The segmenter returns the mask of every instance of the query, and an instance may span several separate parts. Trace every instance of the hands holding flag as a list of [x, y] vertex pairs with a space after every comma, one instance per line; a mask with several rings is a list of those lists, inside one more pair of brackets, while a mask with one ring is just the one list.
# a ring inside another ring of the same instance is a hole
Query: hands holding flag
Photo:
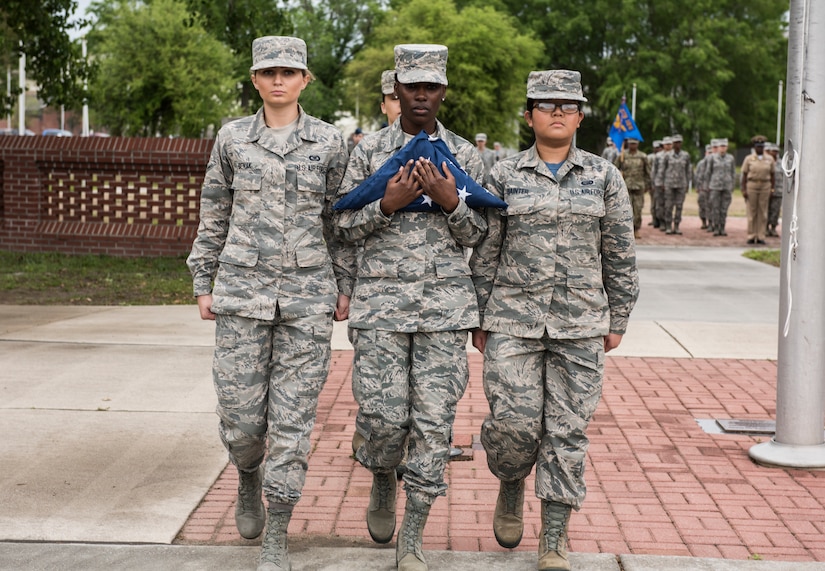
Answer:
[[490, 193], [471, 178], [461, 167], [446, 145], [441, 139], [429, 137], [423, 130], [403, 147], [388, 161], [360, 185], [339, 200], [334, 206], [334, 210], [359, 209], [376, 200], [383, 198], [382, 209], [387, 215], [397, 210], [425, 212], [437, 211], [441, 208], [449, 213], [456, 208], [459, 199], [463, 199], [469, 206], [477, 208], [489, 207], [496, 208], [506, 208], [507, 204]]

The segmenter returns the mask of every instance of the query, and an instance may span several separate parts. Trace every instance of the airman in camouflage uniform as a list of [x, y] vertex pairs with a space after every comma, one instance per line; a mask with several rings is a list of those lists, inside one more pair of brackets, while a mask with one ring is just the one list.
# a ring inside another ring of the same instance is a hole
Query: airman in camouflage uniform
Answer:
[[305, 114], [296, 101], [310, 78], [306, 65], [306, 44], [298, 38], [267, 36], [253, 41], [252, 80], [265, 102], [257, 114], [234, 121], [219, 129], [202, 186], [199, 229], [188, 262], [202, 319], [216, 319], [216, 345], [213, 370], [220, 422], [220, 435], [239, 474], [239, 494], [235, 521], [243, 537], [256, 538], [264, 527], [265, 511], [261, 498], [262, 489], [268, 501], [269, 516], [258, 570], [290, 569], [285, 537], [292, 509], [301, 497], [318, 397], [328, 375], [333, 312], [347, 303], [353, 281], [335, 268], [347, 257], [334, 241], [331, 204], [344, 173], [347, 157], [344, 141], [337, 128]]
[[773, 237], [778, 237], [777, 228], [780, 218], [784, 187], [784, 183], [786, 178], [779, 157], [779, 146], [773, 143], [766, 144], [766, 150], [773, 158], [775, 162], [775, 170], [773, 191], [770, 196], [768, 214], [768, 223], [766, 232], [766, 236]]
[[707, 184], [706, 170], [708, 158], [711, 154], [716, 152], [718, 146], [717, 139], [712, 139], [711, 143], [705, 146], [705, 155], [697, 163], [694, 172], [694, 187], [697, 192], [697, 198], [701, 223], [701, 229], [709, 229], [708, 221], [710, 217], [709, 190]]
[[481, 439], [490, 469], [501, 482], [493, 523], [496, 538], [505, 548], [518, 546], [523, 532], [524, 480], [536, 465], [535, 494], [541, 501], [542, 528], [539, 545], [539, 569], [570, 569], [566, 551], [566, 531], [572, 507], [579, 510], [587, 492], [583, 476], [588, 439], [585, 431], [601, 397], [605, 352], [619, 345], [639, 290], [634, 247], [632, 215], [627, 189], [618, 169], [608, 161], [572, 146], [572, 138], [583, 117], [580, 106], [583, 101], [579, 71], [549, 70], [529, 74], [525, 118], [536, 134], [535, 145], [494, 165], [487, 183], [489, 190], [509, 203], [506, 211], [488, 211], [488, 235], [475, 249], [470, 261], [482, 316], [482, 328], [473, 332], [473, 344], [484, 353], [483, 383], [491, 412], [482, 425]]
[[661, 231], [665, 232], [667, 229], [665, 223], [665, 193], [664, 186], [665, 182], [663, 165], [665, 156], [672, 150], [673, 142], [671, 137], [664, 137], [662, 140], [663, 148], [662, 152], [658, 153], [655, 158], [652, 173], [654, 189], [654, 204], [656, 213], [655, 220], [659, 224], [653, 224]]
[[398, 101], [398, 97], [395, 93], [394, 89], [396, 72], [393, 68], [392, 70], [386, 70], [382, 72], [381, 81], [382, 100], [380, 105], [382, 113], [386, 115], [387, 119], [386, 125], [392, 124], [400, 116], [400, 106]]
[[651, 221], [647, 224], [657, 229], [659, 227], [659, 223], [656, 212], [654, 178], [655, 180], [655, 173], [654, 169], [656, 157], [661, 153], [663, 148], [661, 140], [654, 140], [652, 144], [654, 152], [647, 154], [647, 160], [650, 174], [651, 186], [649, 190], [650, 202], [650, 209]]
[[[442, 176], [428, 161], [411, 162], [389, 181], [383, 197], [359, 210], [339, 210], [335, 216], [336, 226], [346, 241], [364, 243], [361, 260], [350, 259], [350, 274], [357, 277], [349, 314], [349, 332], [354, 346], [353, 393], [359, 407], [355, 426], [364, 439], [355, 456], [374, 476], [367, 518], [369, 534], [379, 544], [391, 541], [395, 528], [396, 469], [407, 447], [406, 469], [403, 476], [407, 498], [405, 517], [398, 535], [396, 554], [398, 569], [411, 570], [427, 569], [422, 550], [423, 529], [432, 503], [447, 491], [443, 476], [449, 456], [451, 432], [457, 405], [470, 379], [465, 349], [469, 330], [479, 326], [478, 305], [464, 249], [476, 246], [486, 233], [485, 217], [458, 198], [454, 179]], [[464, 169], [477, 181], [483, 180], [483, 164], [473, 144], [446, 129], [435, 117], [446, 92], [447, 47], [435, 45], [400, 45], [395, 47], [397, 81], [395, 88], [401, 102], [402, 116], [387, 128], [367, 136], [351, 155], [339, 196], [350, 192], [376, 171], [422, 130], [442, 139]], [[442, 208], [435, 212], [411, 212], [401, 210], [424, 192]]]
[[705, 177], [710, 194], [711, 227], [715, 236], [727, 236], [725, 229], [727, 214], [732, 198], [736, 178], [734, 156], [727, 154], [728, 139], [717, 139], [717, 152], [708, 157], [707, 165], [705, 169]]
[[641, 226], [645, 192], [649, 191], [652, 187], [648, 160], [646, 154], [638, 150], [639, 139], [627, 138], [625, 142], [628, 148], [620, 153], [615, 164], [622, 174], [630, 196], [633, 214], [634, 236], [638, 239]]
[[665, 202], [665, 211], [664, 216], [665, 230], [667, 234], [683, 234], [679, 228], [681, 221], [683, 205], [689, 184], [692, 178], [691, 160], [689, 154], [682, 150], [682, 138], [679, 134], [672, 136], [673, 149], [665, 153], [661, 163]]

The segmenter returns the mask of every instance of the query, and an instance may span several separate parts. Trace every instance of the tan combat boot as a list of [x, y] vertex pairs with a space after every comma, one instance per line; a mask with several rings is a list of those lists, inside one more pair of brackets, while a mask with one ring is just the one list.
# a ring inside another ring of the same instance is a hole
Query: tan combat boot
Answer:
[[238, 471], [239, 482], [238, 487], [238, 495], [235, 508], [235, 516], [236, 526], [241, 536], [247, 539], [254, 539], [260, 535], [264, 527], [266, 512], [262, 499], [262, 475], [263, 465], [251, 472]]
[[542, 526], [539, 538], [538, 554], [539, 558], [538, 571], [570, 571], [571, 567], [568, 560], [567, 545], [567, 532], [571, 511], [571, 506], [552, 501], [542, 500], [541, 514]]
[[428, 571], [428, 567], [424, 559], [422, 546], [423, 540], [423, 532], [431, 506], [408, 497], [406, 504], [405, 513], [398, 535], [396, 549], [397, 571]]
[[266, 525], [266, 529], [262, 543], [262, 549], [259, 560], [257, 571], [291, 571], [291, 565], [288, 552], [287, 531], [293, 507], [285, 504], [276, 504], [270, 503]]
[[493, 522], [493, 528], [496, 539], [501, 546], [507, 548], [513, 548], [519, 545], [523, 535], [523, 509], [525, 486], [525, 479], [510, 482], [500, 481], [500, 488], [496, 504]]
[[370, 499], [366, 517], [368, 530], [373, 540], [381, 544], [387, 543], [392, 540], [396, 525], [396, 501], [397, 479], [395, 470], [385, 473], [374, 473]]

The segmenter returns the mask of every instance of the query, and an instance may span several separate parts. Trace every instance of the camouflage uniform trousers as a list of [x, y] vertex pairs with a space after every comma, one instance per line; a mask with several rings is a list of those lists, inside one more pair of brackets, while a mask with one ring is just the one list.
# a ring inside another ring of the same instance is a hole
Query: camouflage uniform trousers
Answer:
[[640, 230], [642, 223], [642, 213], [644, 206], [644, 202], [645, 192], [643, 188], [638, 190], [629, 190], [629, 194], [632, 206], [634, 231], [637, 232]]
[[214, 384], [218, 399], [219, 431], [232, 463], [240, 470], [251, 471], [258, 467], [266, 455], [263, 488], [265, 496], [272, 502], [295, 505], [301, 497], [310, 449], [310, 435], [315, 421], [318, 398], [328, 375], [331, 355], [332, 313], [284, 319], [278, 314], [272, 322], [231, 315], [216, 315], [216, 345], [213, 367]]
[[711, 228], [715, 231], [721, 232], [725, 230], [727, 215], [732, 199], [732, 191], [725, 189], [710, 189], [710, 214]]
[[388, 472], [400, 464], [406, 447], [406, 470], [403, 476], [407, 497], [430, 505], [447, 490], [444, 474], [449, 457], [452, 429], [458, 402], [464, 393], [469, 379], [466, 346], [467, 330], [407, 333], [381, 330], [349, 329], [355, 351], [353, 377], [353, 394], [359, 406], [355, 427], [365, 440], [356, 453], [356, 459], [371, 472]]
[[780, 217], [783, 197], [781, 191], [779, 192], [774, 192], [770, 195], [768, 210], [768, 228], [774, 229], [778, 226]]
[[683, 205], [685, 200], [687, 187], [665, 187], [664, 197], [665, 203], [664, 222], [667, 229], [673, 225], [679, 225], [681, 222]]
[[526, 478], [536, 464], [536, 497], [554, 501], [580, 508], [586, 495], [584, 476], [586, 450], [590, 444], [585, 432], [601, 398], [604, 367], [603, 337], [563, 340], [551, 339], [546, 335], [541, 339], [528, 339], [492, 332], [488, 336], [485, 351], [483, 379], [484, 389], [491, 411], [481, 426], [481, 441], [487, 454], [488, 467], [498, 479], [508, 481]]
[[700, 219], [704, 222], [710, 221], [710, 215], [711, 211], [710, 206], [710, 191], [707, 189], [697, 189], [697, 198], [699, 214]]
[[665, 221], [665, 200], [664, 187], [657, 187], [654, 189], [653, 200], [653, 206], [655, 210], [655, 219], [658, 223], [657, 227], [664, 227]]

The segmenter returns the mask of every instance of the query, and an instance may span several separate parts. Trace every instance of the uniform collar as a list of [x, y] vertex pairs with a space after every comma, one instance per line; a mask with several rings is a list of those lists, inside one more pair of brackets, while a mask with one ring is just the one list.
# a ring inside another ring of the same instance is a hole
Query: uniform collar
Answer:
[[247, 134], [246, 141], [250, 143], [258, 142], [261, 146], [274, 153], [285, 155], [299, 147], [303, 141], [317, 142], [317, 138], [308, 124], [307, 116], [300, 105], [298, 105], [299, 112], [298, 121], [295, 129], [289, 136], [284, 146], [277, 145], [272, 138], [267, 136], [266, 132], [267, 128], [264, 117], [264, 110], [263, 106], [259, 109], [254, 117]]

